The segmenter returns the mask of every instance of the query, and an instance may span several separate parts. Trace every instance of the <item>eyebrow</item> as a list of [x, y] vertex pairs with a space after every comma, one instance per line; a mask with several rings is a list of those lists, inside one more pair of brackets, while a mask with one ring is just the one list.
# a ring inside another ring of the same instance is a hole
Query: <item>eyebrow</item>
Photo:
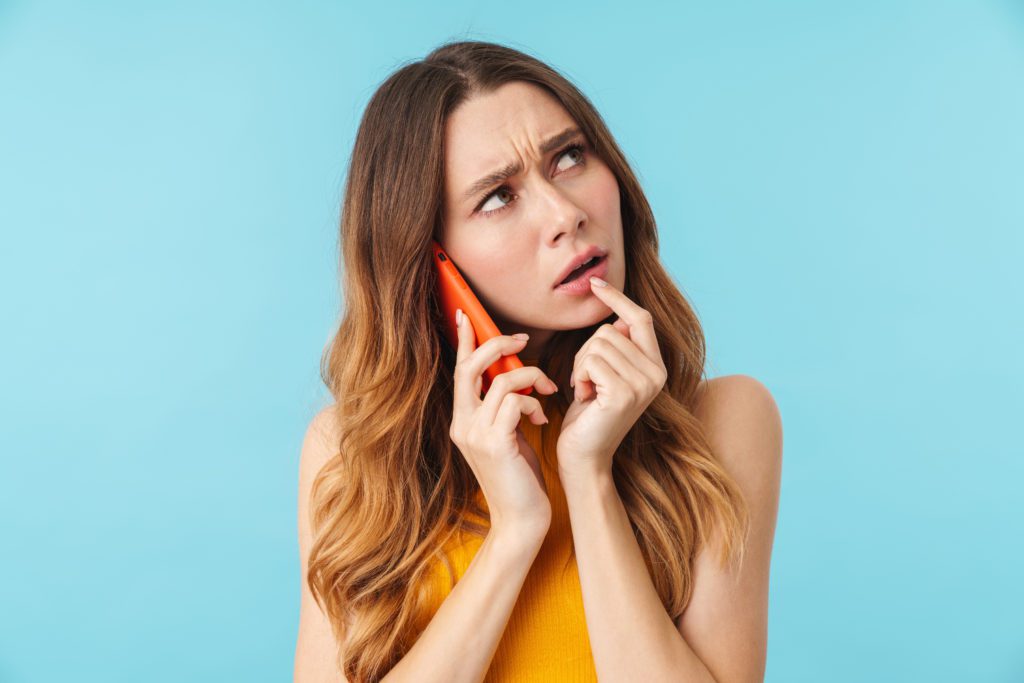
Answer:
[[[522, 171], [522, 166], [517, 160], [475, 181], [467, 190], [464, 195], [464, 200], [472, 198], [478, 193], [515, 175]], [[577, 127], [570, 127], [542, 142], [539, 149], [545, 155], [561, 146], [583, 132]]]

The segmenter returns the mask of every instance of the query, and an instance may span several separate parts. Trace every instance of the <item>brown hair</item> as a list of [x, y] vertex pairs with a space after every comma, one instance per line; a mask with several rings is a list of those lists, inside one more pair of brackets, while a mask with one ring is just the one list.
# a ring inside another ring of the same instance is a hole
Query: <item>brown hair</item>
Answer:
[[[500, 44], [463, 40], [442, 45], [422, 60], [402, 66], [385, 80], [369, 101], [358, 130], [347, 179], [340, 225], [344, 315], [321, 361], [321, 376], [333, 395], [340, 434], [336, 452], [315, 478], [309, 510], [314, 539], [305, 578], [339, 639], [338, 665], [352, 683], [379, 680], [401, 659], [418, 637], [424, 604], [420, 587], [434, 561], [447, 561], [440, 550], [458, 528], [484, 537], [488, 529], [471, 518], [489, 519], [473, 497], [480, 488], [469, 466], [450, 439], [454, 358], [442, 339], [429, 240], [441, 240], [444, 188], [444, 135], [447, 118], [463, 101], [512, 81], [528, 82], [551, 93], [583, 130], [594, 152], [611, 168], [618, 181], [627, 276], [624, 293], [651, 313], [668, 376], [665, 386], [619, 446], [613, 460], [613, 476], [658, 594], [673, 620], [682, 613], [692, 594], [692, 561], [718, 528], [722, 536], [722, 563], [735, 556], [742, 563], [749, 514], [739, 489], [714, 457], [693, 410], [705, 364], [705, 339], [696, 315], [659, 260], [655, 219], [638, 181], [595, 107], [571, 82], [538, 59]], [[556, 332], [537, 362], [565, 393], [552, 396], [563, 413], [571, 397], [568, 381], [574, 354], [608, 318], [588, 328]]]

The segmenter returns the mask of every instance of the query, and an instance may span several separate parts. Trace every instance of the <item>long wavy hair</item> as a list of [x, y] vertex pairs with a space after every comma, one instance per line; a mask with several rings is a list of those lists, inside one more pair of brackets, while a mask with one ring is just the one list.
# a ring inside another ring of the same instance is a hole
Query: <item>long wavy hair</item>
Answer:
[[[454, 354], [442, 336], [430, 242], [442, 239], [445, 134], [446, 119], [462, 102], [512, 81], [528, 82], [551, 93], [574, 119], [618, 181], [627, 275], [624, 293], [651, 313], [668, 377], [665, 386], [619, 446], [613, 459], [613, 476], [652, 579], [668, 614], [674, 619], [684, 611], [692, 593], [692, 564], [699, 550], [719, 532], [721, 540], [720, 563], [742, 559], [749, 525], [747, 506], [737, 485], [716, 460], [694, 411], [705, 363], [705, 338], [698, 318], [659, 260], [655, 219], [639, 183], [596, 108], [569, 80], [538, 59], [506, 46], [476, 40], [444, 43], [421, 61], [405, 64], [387, 78], [370, 99], [359, 126], [347, 177], [340, 224], [343, 311], [336, 334], [324, 350], [319, 371], [332, 395], [339, 433], [336, 452], [314, 479], [309, 510], [313, 539], [305, 580], [335, 630], [339, 668], [352, 683], [379, 680], [405, 655], [420, 634], [425, 606], [422, 585], [434, 561], [452, 567], [441, 549], [457, 530], [485, 537], [490, 516], [474, 499], [480, 485], [449, 436], [453, 404]], [[556, 332], [537, 362], [563, 391], [551, 396], [563, 414], [572, 398], [568, 381], [575, 352], [609, 318], [588, 328]]]

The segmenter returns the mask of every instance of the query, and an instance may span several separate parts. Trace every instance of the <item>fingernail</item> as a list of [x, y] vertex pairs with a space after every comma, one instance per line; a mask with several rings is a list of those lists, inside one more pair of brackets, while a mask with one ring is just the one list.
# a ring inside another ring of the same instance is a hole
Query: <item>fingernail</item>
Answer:
[[603, 287], [607, 286], [607, 282], [602, 279], [592, 275], [589, 279], [595, 286]]
[[463, 313], [462, 315], [462, 312], [460, 307], [458, 310], [457, 308], [455, 319], [456, 317], [456, 323], [457, 327], [461, 327]]
[[526, 333], [517, 333], [512, 335], [512, 337], [521, 340], [527, 340], [530, 336]]
[[557, 391], [558, 389], [557, 385], [551, 380], [549, 378], [549, 383], [553, 391]]
[[570, 377], [570, 386], [574, 388], [574, 377]]

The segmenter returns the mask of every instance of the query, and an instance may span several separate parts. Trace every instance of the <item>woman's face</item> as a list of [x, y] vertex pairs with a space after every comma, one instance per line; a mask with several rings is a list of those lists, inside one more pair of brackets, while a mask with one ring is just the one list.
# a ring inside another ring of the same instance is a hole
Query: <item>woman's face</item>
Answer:
[[[618, 186], [612, 170], [594, 155], [582, 132], [560, 136], [577, 125], [557, 100], [536, 85], [512, 81], [489, 94], [476, 96], [460, 105], [449, 118], [446, 131], [444, 220], [442, 244], [503, 334], [525, 331], [531, 336], [521, 355], [536, 358], [554, 331], [576, 329], [594, 324], [611, 314], [611, 310], [588, 290], [583, 296], [555, 290], [566, 266], [587, 248], [595, 245], [607, 252], [605, 280], [621, 289], [625, 282], [625, 266]], [[477, 182], [511, 165], [513, 174], [504, 179]], [[582, 150], [570, 149], [574, 143], [584, 145]], [[559, 136], [554, 145], [545, 144]]]

